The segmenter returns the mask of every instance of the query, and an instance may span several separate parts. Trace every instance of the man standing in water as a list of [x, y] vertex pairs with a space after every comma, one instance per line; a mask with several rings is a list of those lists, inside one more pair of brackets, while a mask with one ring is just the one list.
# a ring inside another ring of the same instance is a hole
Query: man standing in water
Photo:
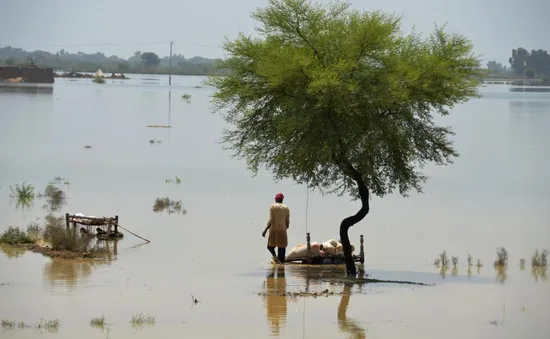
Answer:
[[[284, 263], [286, 248], [288, 245], [287, 234], [287, 230], [289, 227], [289, 214], [290, 216], [289, 208], [283, 204], [284, 195], [281, 192], [275, 195], [275, 203], [270, 206], [270, 213], [268, 223], [262, 234], [264, 238], [269, 229], [268, 243], [267, 247], [272, 256], [272, 262], [277, 264]], [[275, 253], [275, 247], [278, 247], [278, 254]]]

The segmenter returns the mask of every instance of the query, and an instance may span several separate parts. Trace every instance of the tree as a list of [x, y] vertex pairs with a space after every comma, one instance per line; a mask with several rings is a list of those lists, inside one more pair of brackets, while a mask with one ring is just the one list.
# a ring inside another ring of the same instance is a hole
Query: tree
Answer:
[[422, 193], [422, 185], [427, 178], [421, 170], [426, 163], [449, 164], [458, 154], [448, 137], [453, 134], [452, 129], [433, 123], [433, 112], [446, 116], [454, 105], [478, 96], [477, 89], [484, 73], [477, 58], [473, 55], [471, 42], [459, 34], [448, 34], [438, 27], [426, 40], [415, 34], [403, 35], [400, 31], [400, 18], [379, 11], [364, 12], [351, 9], [348, 3], [340, 2], [325, 6], [298, 0], [270, 0], [267, 7], [256, 11], [251, 16], [259, 22], [258, 37], [240, 36], [225, 43], [224, 48], [230, 57], [218, 64], [219, 68], [231, 70], [227, 76], [211, 77], [208, 82], [216, 88], [213, 98], [213, 111], [220, 113], [233, 128], [226, 129], [222, 138], [226, 148], [234, 151], [233, 156], [245, 159], [250, 170], [256, 173], [261, 166], [271, 171], [275, 180], [288, 178], [324, 193], [348, 194], [355, 200], [360, 199], [361, 207], [357, 213], [342, 220], [340, 230], [348, 274], [355, 275], [356, 271], [352, 258], [348, 229], [365, 218], [370, 209], [370, 194], [382, 197], [396, 190], [405, 197], [412, 189]]
[[146, 52], [141, 54], [141, 58], [143, 59], [144, 65], [146, 67], [150, 67], [157, 66], [160, 62], [158, 55], [152, 52]]
[[487, 64], [487, 68], [490, 73], [497, 74], [505, 74], [507, 71], [507, 66], [503, 66], [502, 64], [495, 61], [489, 61]]

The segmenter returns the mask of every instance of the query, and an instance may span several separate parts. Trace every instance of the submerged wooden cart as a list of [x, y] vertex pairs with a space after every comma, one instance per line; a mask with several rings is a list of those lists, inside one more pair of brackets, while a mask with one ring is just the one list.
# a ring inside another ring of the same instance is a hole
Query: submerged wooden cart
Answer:
[[[71, 224], [75, 229], [78, 224], [85, 226], [80, 228], [80, 232], [83, 234], [94, 234], [99, 240], [118, 239], [123, 238], [124, 234], [118, 231], [118, 215], [111, 217], [100, 217], [86, 216], [78, 214], [72, 215], [66, 212], [66, 227], [69, 228]], [[97, 226], [94, 231], [93, 226]]]
[[[344, 264], [345, 262], [343, 254], [338, 254], [334, 255], [314, 256], [309, 256], [306, 258], [297, 258], [290, 260], [284, 262], [286, 263], [297, 263], [313, 265], [337, 265]], [[353, 255], [353, 261], [358, 263], [364, 264], [365, 257], [364, 250], [364, 242], [363, 235], [360, 235], [360, 250], [359, 255]], [[310, 252], [311, 246], [310, 233], [307, 233], [307, 242], [308, 252]]]

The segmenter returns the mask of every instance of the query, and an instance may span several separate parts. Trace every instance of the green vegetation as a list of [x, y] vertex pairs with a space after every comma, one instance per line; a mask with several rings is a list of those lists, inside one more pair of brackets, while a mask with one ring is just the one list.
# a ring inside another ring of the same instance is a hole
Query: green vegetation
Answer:
[[525, 260], [526, 259], [522, 258], [520, 260], [520, 269], [523, 270], [525, 269]]
[[45, 225], [43, 233], [43, 239], [48, 242], [54, 251], [86, 252], [91, 252], [90, 244], [93, 237], [86, 235], [82, 235], [76, 228], [70, 227], [67, 229], [64, 221], [64, 217], [57, 217], [50, 213], [45, 218]]
[[182, 206], [182, 202], [180, 201], [171, 200], [168, 196], [164, 198], [156, 198], [156, 199], [153, 206], [153, 211], [157, 213], [161, 212], [166, 211], [170, 214], [179, 213], [184, 215], [188, 213], [187, 212]]
[[[52, 320], [47, 320], [41, 319], [34, 327], [40, 330], [45, 330], [48, 332], [53, 333], [58, 332], [60, 325], [60, 321], [56, 319]], [[16, 328], [20, 329], [31, 328], [32, 326], [26, 324], [22, 321], [18, 322], [7, 320], [2, 320], [0, 324], [3, 330], [11, 330]]]
[[468, 269], [471, 269], [473, 265], [473, 257], [470, 253], [469, 255], [468, 253], [467, 260]]
[[90, 321], [90, 325], [93, 327], [103, 329], [105, 326], [105, 316], [103, 315], [100, 317], [92, 318]]
[[144, 315], [140, 313], [133, 316], [130, 322], [132, 325], [132, 327], [139, 327], [147, 325], [147, 326], [151, 326], [155, 324], [155, 318], [151, 316], [145, 315]]
[[49, 332], [57, 332], [59, 328], [60, 324], [60, 321], [57, 319], [51, 320], [47, 320], [41, 319], [37, 325], [35, 326], [39, 329], [44, 329]]
[[94, 251], [90, 246], [92, 238], [91, 236], [83, 235], [74, 228], [66, 228], [63, 217], [57, 217], [50, 213], [45, 218], [45, 225], [43, 229], [36, 223], [29, 224], [26, 232], [17, 227], [9, 227], [0, 237], [0, 243], [13, 245], [22, 244], [34, 244], [40, 240], [44, 240], [49, 243], [52, 251], [67, 251], [71, 252], [82, 253]]
[[165, 179], [165, 183], [170, 183], [181, 184], [181, 180], [180, 178], [176, 176], [175, 179], [173, 179], [169, 178]]
[[181, 96], [182, 100], [186, 101], [186, 103], [190, 103], [191, 97], [193, 97], [189, 94], [184, 94]]
[[532, 262], [531, 264], [533, 268], [547, 268], [547, 257], [549, 253], [549, 251], [548, 250], [544, 250], [542, 251], [536, 250], [535, 254], [532, 257]]
[[200, 57], [185, 58], [183, 55], [176, 54], [172, 56], [172, 70], [169, 69], [169, 57], [160, 57], [156, 54], [151, 52], [135, 52], [133, 56], [127, 59], [122, 58], [115, 56], [107, 56], [100, 52], [91, 54], [87, 54], [79, 52], [75, 53], [70, 53], [62, 49], [56, 53], [51, 53], [44, 51], [26, 51], [20, 48], [15, 48], [9, 47], [0, 47], [0, 66], [30, 66], [39, 65], [42, 67], [50, 67], [59, 70], [82, 72], [95, 72], [100, 68], [106, 73], [133, 73], [166, 74], [193, 75], [206, 75], [223, 74], [224, 70], [219, 70], [214, 67], [217, 60]]
[[16, 184], [14, 189], [12, 186], [9, 187], [11, 192], [10, 197], [15, 198], [22, 200], [31, 200], [35, 198], [35, 187], [29, 184], [27, 184], [24, 181], [21, 185], [17, 184]]
[[99, 84], [103, 84], [107, 81], [102, 77], [98, 76], [94, 76], [96, 77], [93, 77], [92, 81], [95, 83]]
[[[44, 203], [43, 208], [51, 212], [60, 210], [62, 206], [66, 203], [67, 197], [66, 192], [55, 185], [63, 181], [65, 179], [56, 180], [57, 178], [47, 184], [43, 194], [42, 192], [37, 196], [40, 198], [45, 198], [46, 200], [45, 205]], [[64, 181], [65, 185], [68, 185], [68, 181]]]
[[356, 276], [356, 268], [352, 260], [348, 229], [368, 215], [370, 194], [381, 197], [397, 190], [405, 197], [412, 191], [420, 192], [427, 178], [421, 171], [422, 166], [429, 163], [444, 165], [451, 163], [458, 154], [449, 138], [454, 132], [449, 128], [434, 123], [434, 114], [447, 115], [454, 106], [478, 96], [477, 90], [484, 73], [477, 58], [473, 55], [471, 42], [461, 35], [448, 33], [438, 27], [426, 40], [416, 33], [405, 35], [400, 31], [400, 21], [398, 17], [380, 12], [365, 12], [353, 10], [348, 2], [333, 2], [329, 5], [314, 4], [303, 0], [270, 0], [268, 6], [251, 14], [259, 22], [258, 37], [241, 36], [225, 43], [224, 48], [229, 57], [217, 66], [230, 71], [225, 77], [210, 77], [208, 83], [216, 88], [213, 98], [214, 111], [220, 113], [233, 128], [224, 131], [223, 141], [235, 156], [246, 160], [249, 169], [256, 174], [261, 166], [272, 172], [276, 180], [288, 178], [324, 193], [337, 193], [361, 200], [361, 207], [355, 215], [343, 219], [340, 225], [340, 236], [344, 249], [348, 274]]
[[20, 185], [16, 183], [15, 187], [9, 186], [11, 192], [10, 195], [11, 198], [16, 200], [16, 208], [22, 207], [25, 208], [30, 208], [33, 204], [35, 197], [35, 187], [31, 185], [24, 182]]
[[14, 227], [10, 226], [0, 237], [0, 243], [9, 244], [9, 245], [33, 243], [34, 242], [29, 235], [18, 227]]
[[497, 267], [506, 267], [508, 264], [508, 253], [504, 247], [499, 247], [497, 250], [497, 258], [494, 263], [494, 266]]

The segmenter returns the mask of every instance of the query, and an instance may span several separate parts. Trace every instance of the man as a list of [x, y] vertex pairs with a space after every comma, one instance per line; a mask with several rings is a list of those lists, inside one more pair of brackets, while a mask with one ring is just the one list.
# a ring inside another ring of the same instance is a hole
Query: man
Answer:
[[[283, 204], [284, 195], [281, 192], [275, 195], [275, 203], [270, 206], [270, 211], [269, 220], [266, 227], [262, 233], [263, 238], [269, 230], [268, 244], [267, 247], [272, 256], [272, 262], [279, 264], [284, 263], [286, 248], [288, 245], [287, 234], [287, 230], [289, 227], [289, 208]], [[278, 247], [278, 254], [275, 253], [275, 247]]]

